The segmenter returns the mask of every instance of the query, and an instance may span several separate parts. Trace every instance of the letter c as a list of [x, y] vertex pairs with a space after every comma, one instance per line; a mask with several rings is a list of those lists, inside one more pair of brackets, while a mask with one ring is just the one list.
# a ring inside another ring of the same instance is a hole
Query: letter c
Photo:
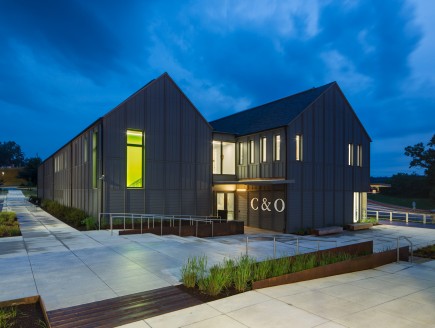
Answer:
[[[258, 210], [258, 202], [258, 198], [252, 198], [250, 204], [252, 209], [254, 210]], [[257, 206], [255, 207], [254, 208], [254, 203], [255, 199], [257, 202]]]

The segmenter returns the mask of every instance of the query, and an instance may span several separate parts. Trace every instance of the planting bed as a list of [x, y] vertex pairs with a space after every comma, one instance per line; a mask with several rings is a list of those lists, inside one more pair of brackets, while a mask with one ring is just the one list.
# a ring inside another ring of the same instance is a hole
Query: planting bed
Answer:
[[49, 327], [43, 307], [38, 296], [32, 297], [17, 300], [4, 302], [0, 302], [0, 327], [7, 327], [38, 328]]
[[[248, 290], [268, 287], [324, 277], [374, 268], [397, 260], [397, 251], [393, 250], [373, 254], [373, 242], [369, 241], [300, 255], [275, 259], [269, 259], [257, 263], [246, 255], [235, 260], [225, 259], [223, 263], [208, 268], [206, 256], [190, 258], [181, 270], [182, 281], [184, 285], [183, 290], [203, 300], [208, 301], [224, 297]], [[408, 247], [402, 247], [399, 252], [401, 260], [408, 260], [409, 252]], [[208, 294], [202, 297], [201, 294]]]
[[414, 255], [420, 257], [426, 258], [435, 259], [435, 245], [430, 245], [428, 246], [414, 251]]

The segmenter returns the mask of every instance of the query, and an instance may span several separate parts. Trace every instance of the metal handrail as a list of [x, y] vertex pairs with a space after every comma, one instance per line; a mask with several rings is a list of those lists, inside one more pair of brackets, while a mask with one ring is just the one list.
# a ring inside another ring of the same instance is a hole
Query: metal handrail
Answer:
[[288, 241], [296, 241], [296, 248], [295, 253], [297, 254], [301, 253], [299, 251], [300, 241], [310, 241], [317, 242], [317, 249], [319, 252], [320, 248], [320, 243], [334, 243], [336, 248], [338, 244], [338, 240], [328, 240], [310, 239], [303, 237], [280, 237], [282, 236], [276, 237], [277, 236], [271, 237], [266, 236], [256, 237], [251, 237], [247, 236], [246, 238], [245, 247], [245, 254], [248, 255], [249, 244], [249, 240], [256, 239], [258, 239], [262, 241], [272, 241], [273, 239], [273, 257], [276, 258], [276, 241], [284, 243]]
[[[179, 233], [181, 236], [181, 222], [189, 222], [192, 227], [196, 223], [196, 236], [198, 231], [198, 223], [212, 224], [212, 237], [213, 235], [213, 223], [218, 222], [227, 221], [218, 216], [208, 216], [186, 215], [174, 215], [152, 214], [128, 213], [100, 213], [98, 217], [98, 229], [101, 230], [101, 221], [105, 216], [109, 216], [109, 222], [111, 234], [113, 235], [113, 219], [123, 219], [123, 230], [134, 229], [134, 224], [135, 220], [140, 220], [140, 225], [141, 233], [143, 233], [143, 219], [147, 220], [147, 228], [149, 229], [151, 225], [154, 229], [156, 221], [160, 222], [161, 234], [163, 234], [163, 221], [169, 222], [169, 227], [174, 227], [177, 220], [179, 228]], [[127, 228], [126, 219], [130, 219], [132, 224], [131, 228]]]
[[397, 262], [399, 262], [400, 252], [399, 253], [400, 244], [399, 242], [402, 237], [404, 239], [409, 243], [411, 251], [411, 256], [410, 261], [412, 264], [413, 260], [413, 244], [409, 238], [405, 236], [401, 236], [397, 237]]

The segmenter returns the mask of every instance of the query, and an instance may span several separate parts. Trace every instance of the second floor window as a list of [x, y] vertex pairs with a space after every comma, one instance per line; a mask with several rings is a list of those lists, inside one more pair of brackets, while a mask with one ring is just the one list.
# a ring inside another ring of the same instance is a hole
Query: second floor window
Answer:
[[301, 134], [297, 134], [296, 137], [295, 141], [296, 143], [296, 160], [298, 161], [302, 161], [303, 159], [303, 137]]
[[274, 159], [275, 161], [279, 161], [281, 156], [281, 140], [280, 135], [275, 135], [274, 150]]
[[267, 138], [265, 137], [261, 137], [261, 160], [262, 162], [266, 162], [267, 160]]
[[236, 150], [235, 143], [231, 142], [213, 141], [213, 174], [235, 174], [235, 154]]
[[254, 140], [250, 140], [249, 143], [250, 162], [251, 164], [255, 163], [255, 147]]
[[244, 163], [244, 149], [243, 144], [241, 141], [239, 144], [239, 165], [243, 165]]
[[354, 145], [351, 143], [349, 143], [348, 146], [348, 165], [351, 166], [354, 164]]
[[357, 166], [363, 167], [362, 166], [362, 147], [361, 145], [357, 145]]

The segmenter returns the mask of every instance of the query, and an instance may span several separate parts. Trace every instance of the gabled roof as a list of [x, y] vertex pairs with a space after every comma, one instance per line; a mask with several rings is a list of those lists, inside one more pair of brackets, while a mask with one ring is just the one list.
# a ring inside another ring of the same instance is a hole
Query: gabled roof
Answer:
[[237, 135], [245, 135], [261, 131], [269, 130], [287, 125], [294, 119], [321, 95], [324, 91], [337, 82], [333, 82], [319, 87], [310, 89], [281, 99], [256, 107], [233, 114], [211, 122], [210, 123], [215, 132], [231, 133]]

